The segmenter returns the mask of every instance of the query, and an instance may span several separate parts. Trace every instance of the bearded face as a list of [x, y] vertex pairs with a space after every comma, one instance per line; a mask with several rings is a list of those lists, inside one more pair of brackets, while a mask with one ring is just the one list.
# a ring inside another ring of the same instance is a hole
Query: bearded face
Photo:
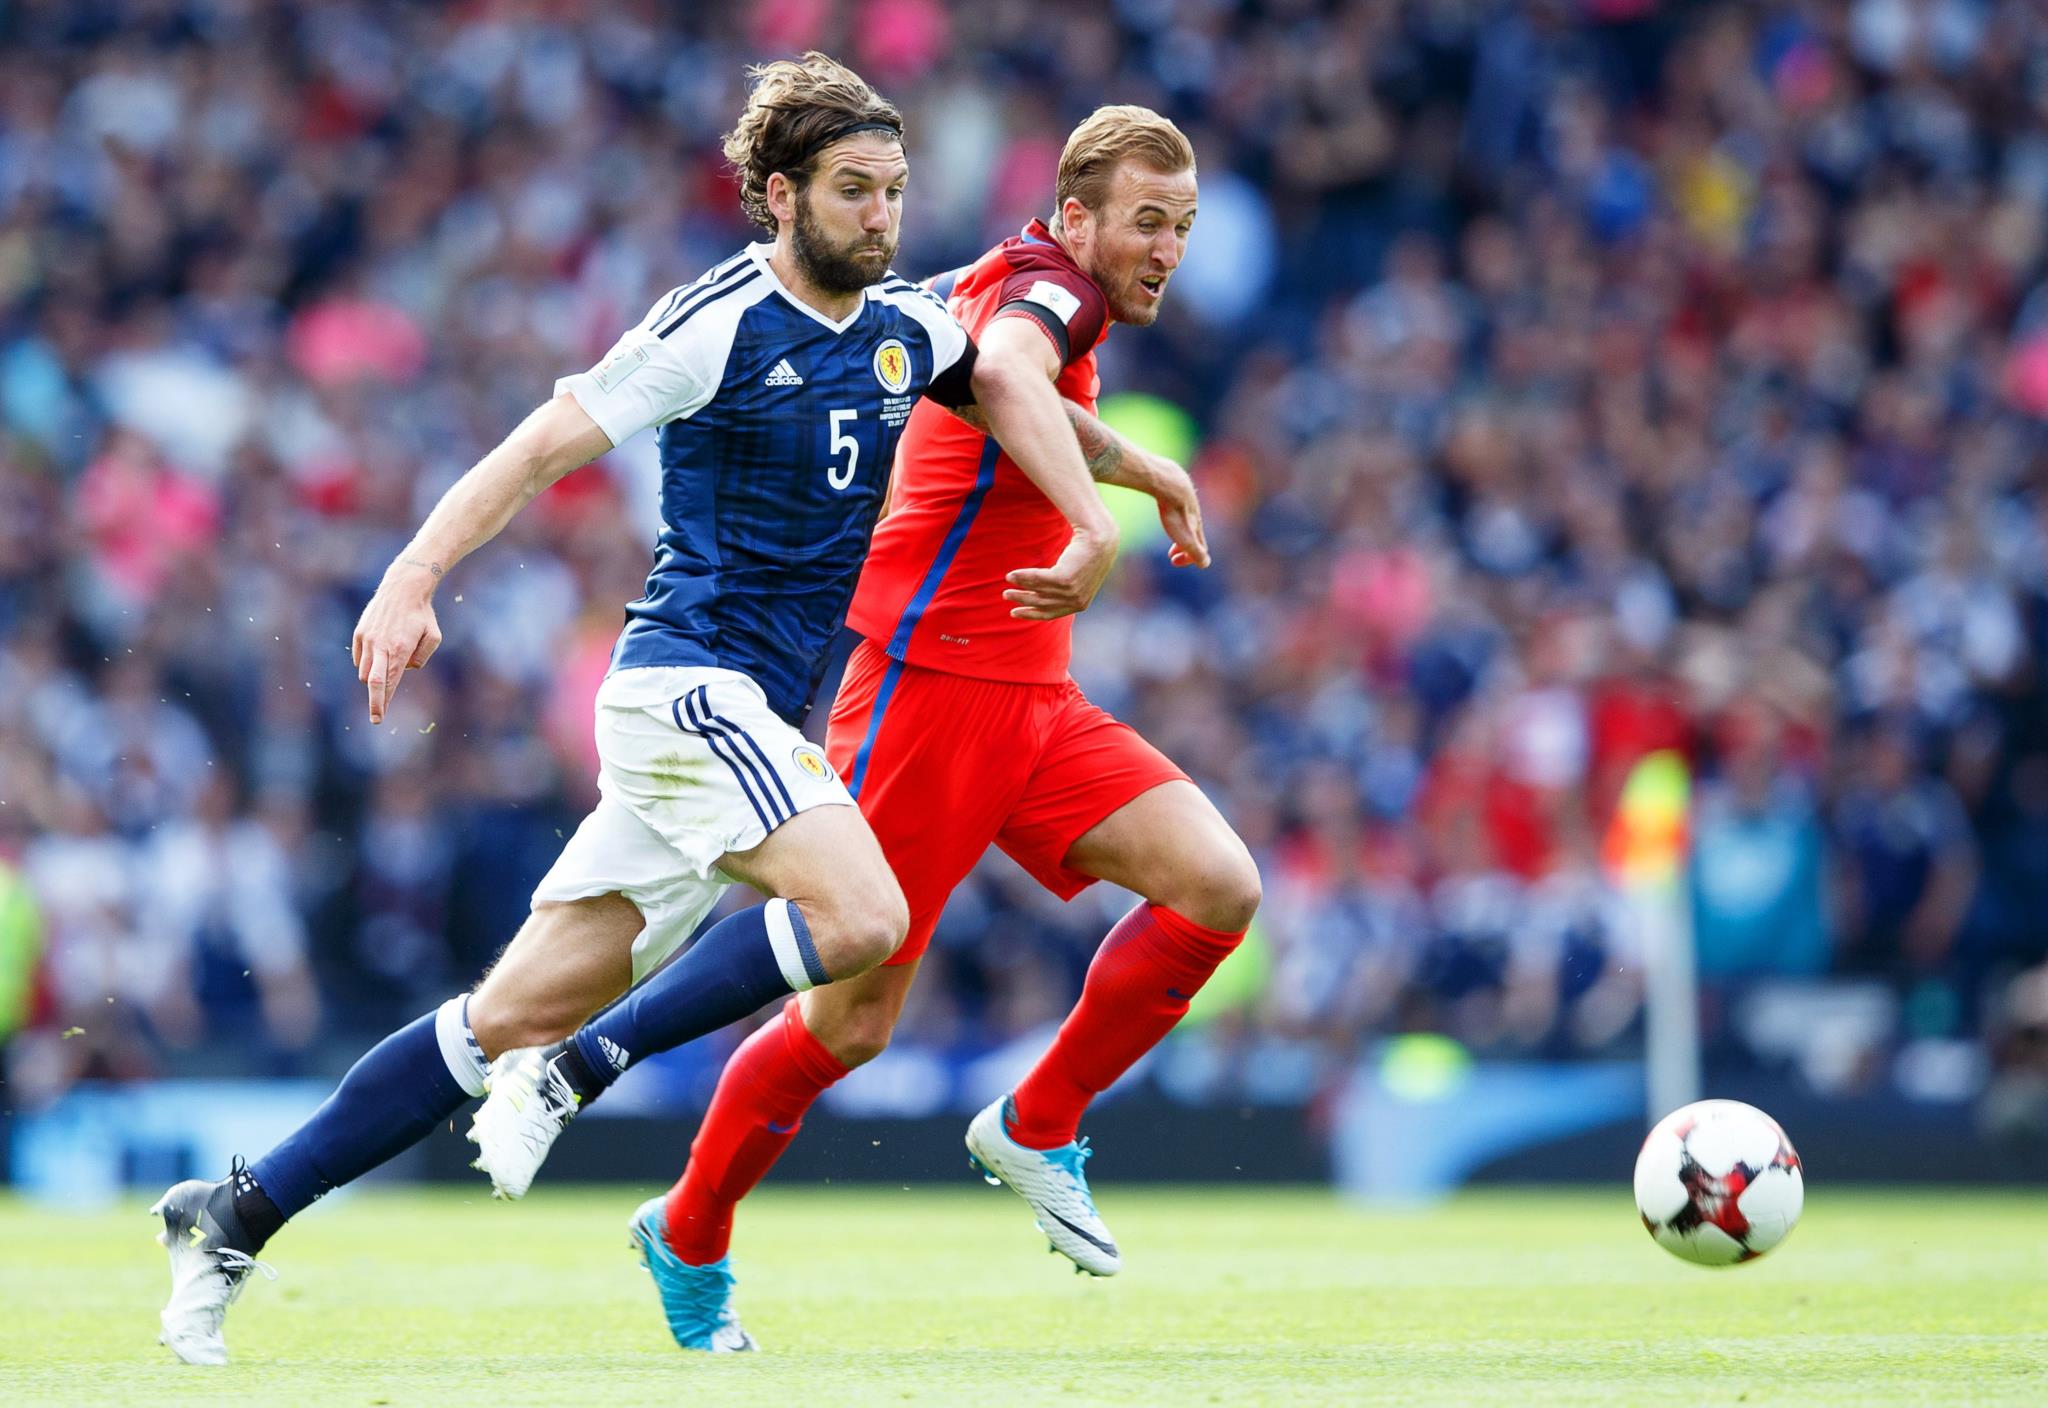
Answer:
[[[792, 232], [792, 250], [804, 278], [823, 293], [839, 295], [853, 294], [881, 280], [896, 255], [899, 236], [893, 224], [884, 232], [864, 229], [857, 220], [844, 220], [845, 229], [832, 228], [834, 221], [814, 206], [808, 186], [796, 195], [796, 217]], [[844, 210], [834, 210], [833, 214], [844, 215]], [[830, 211], [836, 203], [827, 203]]]

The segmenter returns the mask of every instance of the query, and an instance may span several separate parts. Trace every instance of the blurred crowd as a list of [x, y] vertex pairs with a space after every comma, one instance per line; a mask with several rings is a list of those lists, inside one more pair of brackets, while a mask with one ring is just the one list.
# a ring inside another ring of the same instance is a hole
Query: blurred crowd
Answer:
[[[1217, 566], [1184, 574], [1140, 542], [1078, 630], [1076, 676], [1205, 784], [1259, 856], [1269, 897], [1255, 934], [1198, 1014], [1241, 1071], [1282, 1050], [1334, 1070], [1378, 1034], [1426, 1028], [1492, 1053], [1609, 1053], [1640, 1044], [1641, 929], [1613, 879], [1616, 801], [1644, 756], [1675, 750], [1693, 776], [1688, 899], [1716, 1051], [1746, 1050], [1739, 995], [1757, 982], [1827, 983], [1875, 995], [1880, 1013], [1846, 1079], [1914, 1039], [2038, 1068], [2048, 934], [2048, 225], [2048, 12], [2027, 0], [1277, 0], [758, 1], [750, 4], [30, 0], [0, 6], [0, 1023], [17, 1100], [91, 1074], [324, 1070], [475, 976], [519, 924], [530, 888], [594, 795], [589, 700], [653, 539], [655, 465], [639, 442], [555, 488], [441, 590], [446, 645], [372, 730], [346, 649], [354, 618], [382, 568], [452, 478], [665, 291], [750, 239], [717, 152], [751, 60], [821, 46], [849, 60], [905, 109], [913, 167], [900, 269], [919, 276], [959, 264], [1045, 209], [1064, 132], [1101, 101], [1149, 103], [1183, 123], [1201, 157], [1202, 214], [1159, 327], [1110, 337], [1103, 383], [1188, 409]], [[1119, 898], [1095, 892], [1063, 909], [994, 860], [949, 909], [903, 1034], [953, 1049], [985, 1048], [1058, 1018]]]

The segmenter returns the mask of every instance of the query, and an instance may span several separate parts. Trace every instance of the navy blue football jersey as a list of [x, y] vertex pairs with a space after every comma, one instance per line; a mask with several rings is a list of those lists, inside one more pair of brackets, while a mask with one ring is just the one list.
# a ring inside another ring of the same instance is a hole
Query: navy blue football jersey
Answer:
[[970, 361], [971, 340], [934, 294], [892, 274], [867, 290], [855, 311], [838, 323], [788, 293], [768, 264], [773, 246], [760, 243], [665, 297], [591, 371], [557, 381], [555, 393], [572, 395], [615, 445], [650, 425], [658, 426], [663, 526], [644, 596], [629, 605], [611, 670], [649, 666], [719, 666], [752, 676], [777, 714], [795, 723], [809, 706], [848, 605], [887, 487], [895, 449], [914, 403], [941, 375], [953, 401]]

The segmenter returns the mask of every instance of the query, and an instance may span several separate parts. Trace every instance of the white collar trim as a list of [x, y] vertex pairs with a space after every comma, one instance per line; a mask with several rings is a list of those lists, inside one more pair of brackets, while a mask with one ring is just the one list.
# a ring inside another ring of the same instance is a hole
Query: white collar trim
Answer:
[[775, 291], [779, 293], [788, 304], [836, 334], [843, 333], [858, 319], [865, 308], [871, 288], [863, 290], [862, 300], [844, 319], [835, 321], [818, 309], [793, 293], [784, 285], [769, 262], [775, 245], [771, 242], [758, 242], [748, 245], [748, 251]]

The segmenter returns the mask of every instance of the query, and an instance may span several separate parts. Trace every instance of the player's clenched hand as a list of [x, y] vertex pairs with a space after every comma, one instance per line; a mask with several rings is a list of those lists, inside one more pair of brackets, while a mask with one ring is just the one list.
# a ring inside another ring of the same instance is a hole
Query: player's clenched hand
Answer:
[[1118, 540], [1114, 530], [1096, 531], [1077, 529], [1059, 559], [1050, 568], [1017, 570], [1006, 574], [1010, 587], [1002, 596], [1013, 604], [1011, 617], [1027, 620], [1050, 620], [1078, 613], [1090, 604], [1114, 564]]
[[366, 685], [370, 723], [380, 724], [406, 669], [423, 667], [443, 639], [430, 601], [436, 577], [425, 567], [394, 563], [361, 615], [352, 639], [352, 655], [360, 680]]
[[1207, 568], [1211, 560], [1204, 532], [1199, 501], [1191, 478], [1179, 464], [1161, 457], [1154, 457], [1148, 473], [1146, 489], [1156, 501], [1162, 525], [1171, 543], [1169, 558], [1174, 566]]

